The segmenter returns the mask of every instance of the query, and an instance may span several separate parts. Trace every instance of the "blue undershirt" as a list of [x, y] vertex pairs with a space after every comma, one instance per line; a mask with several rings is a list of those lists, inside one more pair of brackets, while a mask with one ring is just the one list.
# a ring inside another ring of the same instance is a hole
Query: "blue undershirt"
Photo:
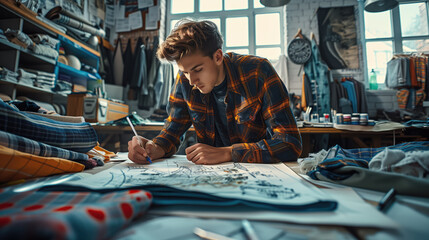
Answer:
[[227, 81], [226, 76], [224, 80], [220, 85], [214, 87], [211, 93], [213, 105], [215, 122], [215, 147], [219, 147], [230, 146], [231, 144], [228, 133], [227, 128], [227, 124], [226, 107], [225, 98], [227, 90]]

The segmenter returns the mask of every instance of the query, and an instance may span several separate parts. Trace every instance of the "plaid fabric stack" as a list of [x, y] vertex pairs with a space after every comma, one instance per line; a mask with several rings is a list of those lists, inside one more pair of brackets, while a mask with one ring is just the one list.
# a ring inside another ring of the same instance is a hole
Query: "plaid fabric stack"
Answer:
[[85, 168], [93, 167], [97, 165], [96, 161], [88, 158], [85, 153], [92, 149], [97, 143], [97, 136], [95, 131], [89, 123], [73, 123], [57, 121], [41, 116], [20, 111], [0, 100], [0, 152], [1, 156], [0, 161], [0, 184], [16, 180], [47, 176], [55, 174], [81, 171]]

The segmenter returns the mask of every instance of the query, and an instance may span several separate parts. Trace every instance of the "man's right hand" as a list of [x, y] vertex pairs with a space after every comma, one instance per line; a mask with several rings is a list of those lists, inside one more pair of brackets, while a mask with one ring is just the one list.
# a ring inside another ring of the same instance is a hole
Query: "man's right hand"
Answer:
[[146, 158], [148, 156], [153, 160], [161, 158], [165, 155], [165, 151], [159, 146], [152, 141], [140, 136], [139, 137], [141, 141], [142, 145], [141, 147], [139, 143], [138, 139], [135, 135], [128, 143], [128, 152], [129, 150], [128, 157], [129, 159], [138, 164], [147, 164], [149, 163]]

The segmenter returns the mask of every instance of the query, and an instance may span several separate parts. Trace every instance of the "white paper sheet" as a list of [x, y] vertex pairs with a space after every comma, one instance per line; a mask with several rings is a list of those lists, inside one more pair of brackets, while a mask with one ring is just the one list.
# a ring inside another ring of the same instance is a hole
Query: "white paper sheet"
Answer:
[[129, 18], [124, 18], [122, 19], [116, 19], [116, 32], [127, 32], [131, 30], [129, 22]]
[[191, 191], [198, 191], [222, 197], [255, 201], [272, 204], [298, 206], [305, 204], [310, 204], [325, 200], [326, 201], [333, 201], [330, 197], [323, 193], [318, 189], [304, 180], [282, 163], [272, 164], [227, 163], [216, 165], [197, 165], [187, 160], [185, 155], [165, 159], [157, 160], [149, 165], [140, 165], [127, 161], [105, 170], [90, 177], [87, 177], [79, 181], [70, 182], [69, 184], [83, 186], [94, 189], [113, 188], [121, 188], [145, 185], [165, 185], [179, 189]]
[[142, 16], [141, 11], [136, 11], [136, 12], [129, 14], [129, 22], [131, 30], [137, 29], [142, 27], [143, 25], [142, 20]]
[[154, 0], [138, 0], [138, 8], [140, 9], [150, 7], [154, 5]]

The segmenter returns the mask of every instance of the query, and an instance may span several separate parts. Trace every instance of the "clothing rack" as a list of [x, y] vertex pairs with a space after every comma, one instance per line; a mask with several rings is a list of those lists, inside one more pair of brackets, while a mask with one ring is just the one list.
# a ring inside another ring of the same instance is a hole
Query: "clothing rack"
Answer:
[[134, 49], [138, 40], [139, 37], [141, 37], [143, 41], [147, 48], [152, 48], [153, 46], [152, 45], [154, 41], [154, 39], [159, 37], [159, 30], [148, 31], [144, 31], [138, 30], [140, 31], [133, 31], [129, 32], [119, 33], [118, 36], [117, 40], [121, 41], [122, 49], [123, 53], [125, 50], [129, 39], [131, 42], [132, 52], [134, 53], [135, 49]]

